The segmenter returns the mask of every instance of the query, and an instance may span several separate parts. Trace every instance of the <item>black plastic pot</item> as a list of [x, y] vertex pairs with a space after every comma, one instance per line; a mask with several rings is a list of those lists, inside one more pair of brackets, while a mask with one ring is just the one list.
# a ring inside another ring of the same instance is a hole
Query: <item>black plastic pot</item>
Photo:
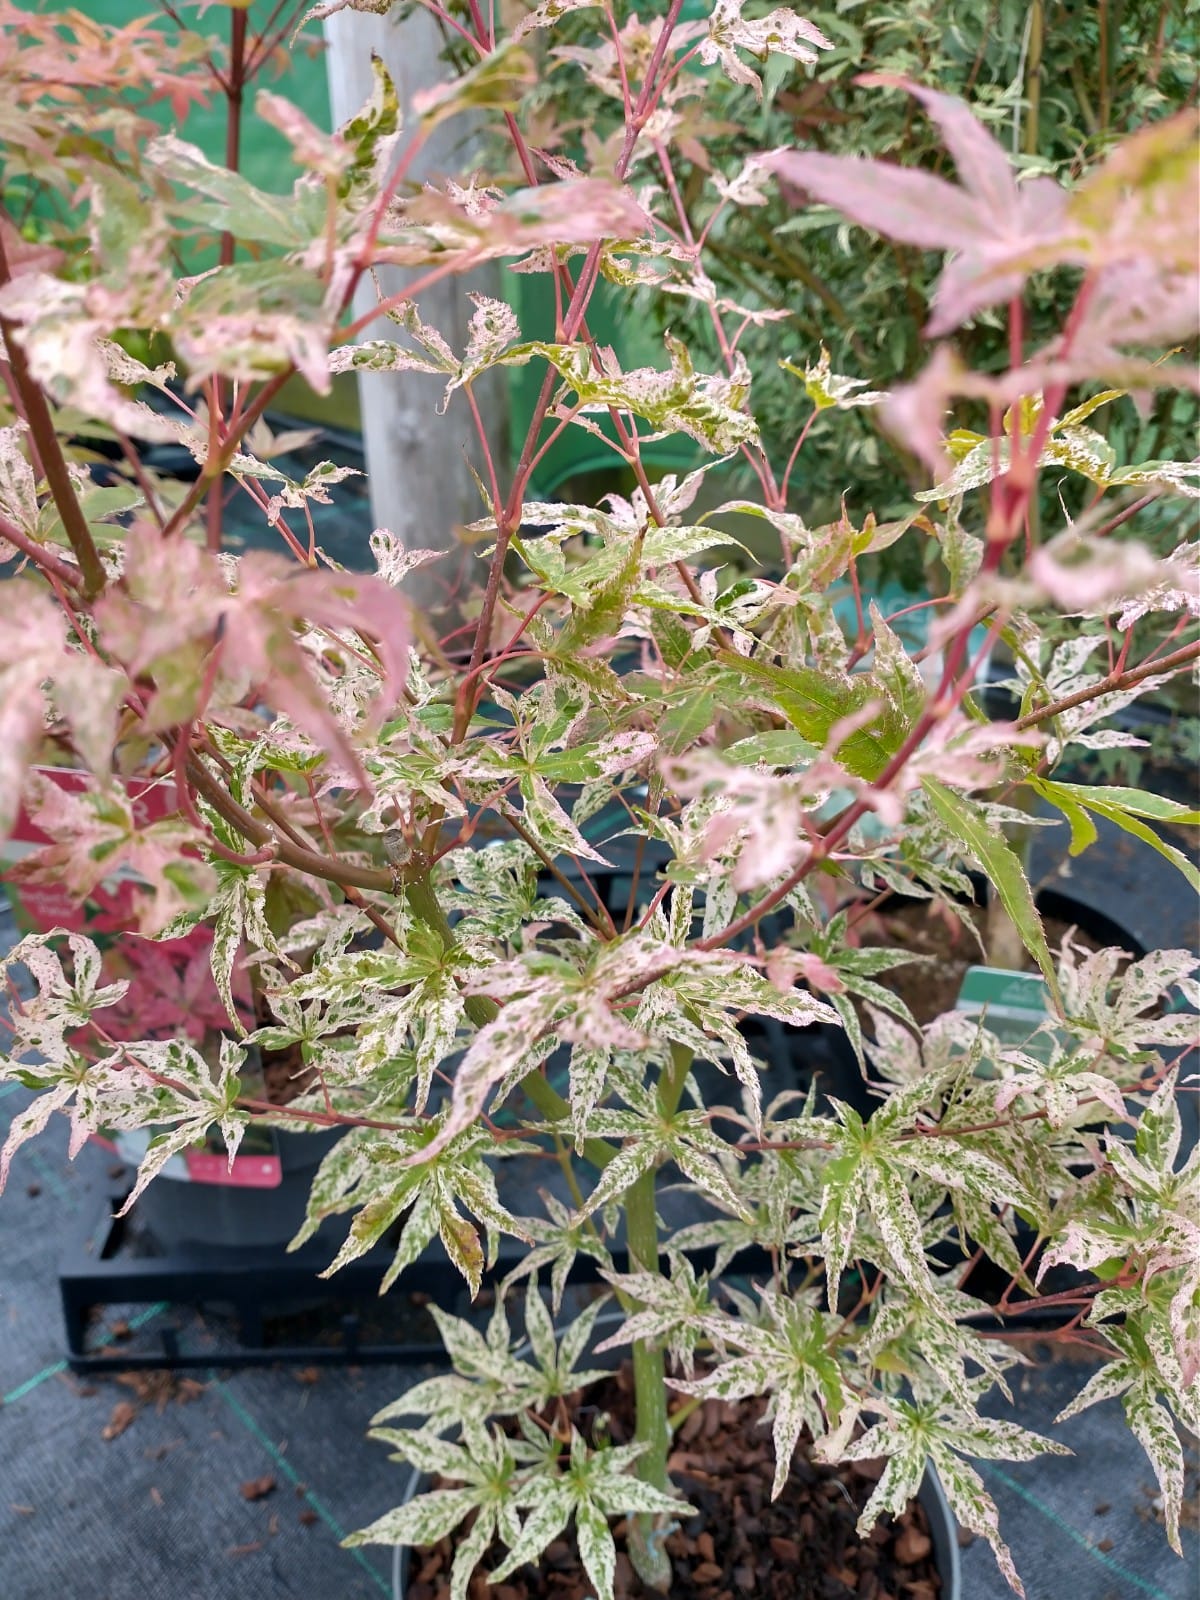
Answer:
[[243, 1187], [197, 1182], [181, 1182], [161, 1176], [149, 1185], [137, 1202], [139, 1216], [155, 1239], [168, 1253], [180, 1246], [198, 1245], [230, 1250], [286, 1245], [303, 1224], [315, 1170], [325, 1155], [344, 1134], [339, 1128], [307, 1133], [274, 1130], [282, 1173], [280, 1185], [271, 1188]]
[[[810, 1036], [817, 1047], [815, 1063], [822, 1076], [821, 1085], [830, 1096], [848, 1104], [866, 1119], [881, 1103], [878, 1097], [870, 1094], [848, 1039], [841, 1029], [827, 1028], [818, 1041], [813, 1030], [789, 1030], [790, 1040], [803, 1058]], [[1148, 953], [1140, 940], [1127, 928], [1092, 905], [1060, 889], [1043, 888], [1036, 893], [1036, 904], [1042, 915], [1074, 926], [1082, 933], [1104, 945], [1120, 948], [1136, 960]], [[879, 904], [881, 910], [928, 904], [917, 899], [893, 894]], [[985, 880], [972, 876], [978, 905], [986, 902], [987, 886]], [[876, 980], [887, 987], [887, 977], [885, 972]]]
[[[939, 1600], [964, 1600], [957, 1525], [936, 1472], [931, 1466], [926, 1472], [917, 1497], [927, 1517], [936, 1568], [942, 1581]], [[412, 1550], [409, 1546], [394, 1546], [392, 1580], [393, 1600], [408, 1600]], [[410, 1476], [403, 1498], [405, 1504], [430, 1488], [432, 1479], [415, 1469]]]
[[[926, 1472], [917, 1497], [927, 1516], [937, 1571], [943, 1581], [939, 1600], [963, 1600], [960, 1557], [956, 1522], [936, 1472], [930, 1466]], [[398, 1545], [394, 1547], [392, 1574], [393, 1600], [407, 1600], [412, 1552], [412, 1547]], [[624, 1319], [624, 1313], [613, 1309], [598, 1315], [590, 1343], [602, 1343]], [[431, 1487], [432, 1479], [415, 1467], [409, 1475], [402, 1501], [405, 1505]], [[615, 1371], [625, 1357], [624, 1348], [589, 1354], [589, 1365]], [[516, 1347], [515, 1355], [526, 1354], [528, 1345], [524, 1342]]]

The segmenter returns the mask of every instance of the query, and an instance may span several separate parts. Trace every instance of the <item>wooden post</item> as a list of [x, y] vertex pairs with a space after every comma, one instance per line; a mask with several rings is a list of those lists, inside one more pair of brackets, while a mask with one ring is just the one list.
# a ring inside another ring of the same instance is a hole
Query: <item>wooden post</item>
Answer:
[[[467, 462], [469, 457], [486, 482], [481, 447], [466, 403], [455, 395], [445, 417], [436, 415], [443, 385], [438, 378], [423, 373], [358, 373], [358, 379], [372, 515], [376, 526], [390, 529], [410, 547], [446, 549], [447, 558], [411, 573], [404, 586], [417, 608], [440, 610], [480, 579], [484, 569], [458, 539], [457, 528], [485, 513]], [[443, 81], [447, 72], [438, 57], [443, 43], [435, 20], [420, 8], [402, 21], [346, 9], [325, 20], [331, 108], [336, 127], [358, 112], [372, 92], [371, 54], [377, 52], [395, 83], [405, 129], [416, 123], [411, 107], [413, 94]], [[497, 296], [499, 271], [493, 266], [443, 280], [420, 295], [419, 313], [462, 353], [473, 307], [467, 290]], [[412, 182], [435, 182], [470, 171], [474, 129], [461, 115], [439, 127], [410, 170]], [[508, 452], [506, 389], [501, 373], [491, 373], [474, 387], [503, 486]], [[386, 268], [378, 272], [385, 294], [394, 294], [417, 275], [413, 270]], [[378, 301], [374, 284], [367, 278], [355, 297], [354, 314], [361, 317]], [[363, 338], [389, 338], [389, 324], [384, 319], [364, 331]]]

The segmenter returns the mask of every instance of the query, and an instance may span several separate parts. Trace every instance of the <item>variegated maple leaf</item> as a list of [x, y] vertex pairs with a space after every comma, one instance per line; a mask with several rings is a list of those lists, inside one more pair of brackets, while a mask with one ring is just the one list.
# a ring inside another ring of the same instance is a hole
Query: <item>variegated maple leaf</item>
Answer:
[[[52, 710], [65, 719], [80, 758], [97, 775], [107, 775], [111, 768], [119, 708], [126, 685], [121, 674], [69, 647], [65, 617], [43, 590], [23, 578], [9, 578], [0, 585], [0, 838], [7, 838], [18, 813], [29, 767], [40, 751]], [[19, 480], [12, 492], [21, 493]]]
[[1018, 185], [1008, 154], [961, 101], [898, 78], [875, 74], [859, 80], [870, 86], [901, 88], [914, 95], [937, 122], [958, 169], [959, 185], [923, 171], [862, 158], [789, 151], [775, 153], [768, 159], [784, 182], [838, 209], [853, 220], [898, 242], [952, 254], [936, 288], [928, 331], [932, 336], [949, 332], [978, 311], [1009, 298], [1032, 268], [1072, 257], [1079, 251], [1067, 218], [1066, 195], [1052, 179], [1034, 178]]
[[195, 714], [206, 665], [210, 663], [242, 693], [254, 686], [366, 788], [367, 780], [348, 730], [331, 712], [326, 687], [317, 681], [296, 636], [302, 622], [324, 629], [335, 647], [340, 646], [338, 629], [359, 635], [379, 662], [375, 711], [378, 716], [391, 709], [407, 677], [409, 624], [401, 595], [378, 578], [339, 572], [299, 571], [282, 558], [254, 551], [228, 567], [189, 543], [166, 543], [151, 529], [128, 535], [124, 579], [96, 607], [102, 640], [134, 675], [148, 675], [155, 685], [146, 720], [155, 730], [188, 721]]
[[700, 59], [709, 64], [719, 63], [732, 82], [751, 86], [761, 98], [762, 82], [758, 75], [743, 62], [737, 53], [740, 49], [764, 62], [771, 53], [779, 53], [806, 64], [816, 63], [819, 49], [832, 49], [832, 44], [816, 26], [785, 7], [778, 8], [761, 17], [751, 19], [743, 15], [744, 0], [716, 0], [709, 19], [707, 38], [700, 44]]
[[[11, 1008], [12, 1054], [0, 1061], [0, 1077], [39, 1091], [33, 1102], [13, 1118], [0, 1158], [0, 1190], [4, 1186], [13, 1156], [22, 1144], [42, 1132], [55, 1111], [70, 1119], [69, 1155], [76, 1155], [88, 1137], [105, 1129], [151, 1130], [126, 1210], [175, 1153], [202, 1139], [214, 1122], [219, 1128], [232, 1163], [248, 1118], [235, 1104], [240, 1087], [238, 1071], [245, 1053], [230, 1040], [222, 1040], [215, 1065], [184, 1039], [138, 1042], [109, 1048], [96, 1059], [73, 1040], [81, 1038], [94, 1013], [118, 1005], [129, 989], [127, 980], [101, 985], [102, 957], [93, 940], [58, 929], [24, 938], [7, 955], [4, 974], [28, 972], [37, 989]], [[58, 944], [65, 939], [67, 960]]]
[[1179, 1170], [1175, 1170], [1183, 1134], [1177, 1102], [1177, 1069], [1172, 1069], [1148, 1100], [1137, 1121], [1133, 1144], [1111, 1134], [1105, 1138], [1106, 1175], [1112, 1180], [1109, 1205], [1090, 1207], [1071, 1219], [1044, 1252], [1038, 1270], [1038, 1281], [1052, 1267], [1065, 1262], [1083, 1271], [1106, 1271], [1132, 1264], [1138, 1269], [1142, 1307], [1162, 1321], [1174, 1350], [1172, 1360], [1183, 1378], [1181, 1391], [1194, 1385], [1200, 1372], [1198, 1335], [1200, 1320], [1200, 1153], [1194, 1148]]
[[858, 1521], [859, 1532], [865, 1536], [882, 1513], [901, 1514], [920, 1486], [928, 1462], [933, 1464], [956, 1518], [967, 1530], [989, 1541], [1003, 1576], [1020, 1597], [1025, 1593], [1008, 1549], [998, 1534], [998, 1511], [981, 1478], [962, 1457], [1023, 1461], [1045, 1454], [1070, 1454], [1064, 1445], [1023, 1429], [1010, 1422], [978, 1417], [974, 1412], [947, 1408], [935, 1402], [917, 1404], [896, 1400], [886, 1420], [875, 1425], [841, 1453], [841, 1460], [860, 1461], [885, 1457], [888, 1463]]
[[617, 1550], [609, 1519], [638, 1516], [680, 1517], [694, 1510], [686, 1502], [637, 1478], [630, 1470], [647, 1448], [643, 1443], [616, 1447], [588, 1448], [579, 1432], [572, 1427], [567, 1468], [550, 1482], [533, 1480], [523, 1491], [522, 1503], [530, 1509], [519, 1538], [492, 1577], [499, 1581], [539, 1556], [574, 1517], [580, 1559], [599, 1600], [613, 1600]]
[[830, 1303], [836, 1305], [841, 1274], [853, 1250], [865, 1249], [854, 1243], [860, 1212], [867, 1211], [887, 1259], [886, 1264], [917, 1298], [933, 1299], [934, 1284], [927, 1256], [927, 1228], [910, 1192], [915, 1174], [946, 1194], [962, 1191], [988, 1206], [1010, 1204], [1027, 1211], [1035, 1204], [1005, 1148], [971, 1132], [956, 1136], [951, 1123], [940, 1129], [935, 1118], [948, 1084], [959, 1075], [962, 1064], [951, 1061], [894, 1091], [866, 1123], [847, 1105], [834, 1102], [837, 1124], [799, 1119], [796, 1131], [832, 1141], [833, 1153], [825, 1168], [820, 1220]]
[[1160, 1002], [1178, 988], [1196, 1003], [1200, 988], [1191, 976], [1199, 963], [1189, 951], [1157, 951], [1134, 963], [1117, 949], [1086, 951], [1067, 938], [1063, 942], [1058, 969], [1067, 1025], [1046, 1023], [1039, 1034], [1049, 1036], [1049, 1047], [1041, 1052], [1013, 1049], [999, 1051], [996, 1058], [1003, 1078], [996, 1091], [996, 1109], [1005, 1110], [1022, 1095], [1043, 1103], [1052, 1127], [1066, 1127], [1083, 1105], [1099, 1102], [1119, 1123], [1126, 1120], [1125, 1092], [1155, 1060], [1151, 1046], [1190, 1047], [1200, 1035], [1194, 1012], [1168, 1012]]
[[133, 897], [141, 934], [153, 935], [161, 932], [185, 913], [198, 918], [206, 914], [216, 883], [214, 872], [198, 855], [203, 836], [178, 812], [150, 821], [142, 819], [139, 805], [124, 786], [112, 784], [71, 791], [47, 776], [39, 776], [30, 783], [30, 819], [51, 842], [18, 861], [11, 874], [19, 881], [60, 883], [82, 901], [104, 880], [132, 875], [142, 887]]
[[479, 1030], [456, 1070], [450, 1108], [436, 1139], [413, 1159], [430, 1159], [477, 1118], [494, 1086], [499, 1085], [501, 1095], [539, 1060], [534, 1048], [549, 1035], [590, 1048], [645, 1046], [646, 1036], [634, 1026], [630, 1015], [615, 1007], [624, 990], [636, 991], [683, 960], [684, 953], [653, 939], [633, 936], [589, 950], [581, 967], [559, 957], [533, 953], [485, 968], [471, 982], [476, 991], [505, 999], [498, 1015]]
[[460, 1428], [466, 1422], [482, 1424], [494, 1416], [514, 1416], [529, 1408], [537, 1408], [608, 1375], [606, 1369], [585, 1367], [598, 1316], [605, 1310], [607, 1296], [595, 1300], [556, 1334], [535, 1280], [525, 1296], [526, 1338], [519, 1341], [511, 1328], [505, 1299], [498, 1300], [483, 1332], [467, 1319], [454, 1317], [434, 1305], [431, 1309], [453, 1371], [423, 1381], [377, 1413], [371, 1426], [399, 1417], [420, 1417], [428, 1430], [439, 1434]]
[[577, 1219], [553, 1193], [544, 1189], [539, 1191], [546, 1218], [524, 1216], [519, 1219], [531, 1246], [498, 1286], [501, 1301], [514, 1285], [528, 1277], [536, 1282], [543, 1268], [550, 1267], [551, 1309], [556, 1318], [560, 1312], [568, 1278], [578, 1256], [583, 1254], [606, 1268], [611, 1266], [611, 1258], [597, 1231], [589, 1221]]
[[[1183, 1425], [1194, 1434], [1200, 1421], [1200, 1382], [1195, 1373], [1195, 1336], [1193, 1331], [1189, 1357], [1190, 1377], [1180, 1365], [1174, 1341], [1160, 1308], [1136, 1291], [1103, 1291], [1089, 1314], [1089, 1322], [1100, 1328], [1115, 1357], [1100, 1368], [1055, 1420], [1061, 1422], [1106, 1399], [1119, 1397], [1131, 1432], [1147, 1453], [1160, 1489], [1168, 1541], [1177, 1554], [1183, 1555], [1179, 1529], [1184, 1500], [1186, 1476], [1184, 1450], [1169, 1412], [1173, 1410]], [[1124, 1325], [1116, 1325], [1104, 1319], [1118, 1314]]]
[[641, 1341], [665, 1347], [672, 1359], [690, 1379], [694, 1369], [695, 1353], [702, 1344], [719, 1343], [730, 1319], [713, 1298], [713, 1287], [707, 1274], [698, 1275], [686, 1257], [672, 1252], [669, 1275], [646, 1271], [625, 1272], [604, 1271], [601, 1275], [623, 1299], [635, 1305], [619, 1330], [597, 1346], [597, 1353]]
[[449, 1579], [449, 1600], [467, 1600], [469, 1586], [482, 1558], [496, 1537], [511, 1547], [520, 1538], [519, 1492], [530, 1476], [530, 1462], [538, 1459], [525, 1440], [513, 1440], [499, 1427], [485, 1428], [470, 1417], [463, 1424], [461, 1441], [452, 1442], [430, 1427], [412, 1431], [373, 1425], [369, 1436], [393, 1447], [394, 1459], [407, 1460], [419, 1471], [453, 1485], [421, 1492], [343, 1541], [350, 1548], [371, 1544], [426, 1546], [439, 1541], [473, 1516], [471, 1527], [457, 1538]]
[[777, 1499], [786, 1485], [801, 1430], [807, 1428], [818, 1444], [830, 1434], [845, 1439], [860, 1407], [832, 1347], [838, 1319], [816, 1310], [802, 1298], [770, 1292], [762, 1294], [758, 1320], [728, 1318], [721, 1330], [726, 1342], [745, 1351], [719, 1363], [709, 1375], [692, 1381], [672, 1380], [672, 1387], [694, 1396], [732, 1401], [767, 1396], [776, 1458], [772, 1497]]
[[520, 1237], [523, 1228], [498, 1199], [494, 1172], [484, 1159], [492, 1142], [484, 1130], [476, 1128], [443, 1139], [444, 1116], [432, 1119], [413, 1118], [409, 1129], [389, 1132], [384, 1141], [371, 1129], [354, 1128], [323, 1158], [309, 1198], [306, 1221], [288, 1248], [298, 1249], [327, 1218], [357, 1209], [348, 1236], [324, 1276], [330, 1275], [374, 1246], [399, 1218], [406, 1219], [396, 1253], [384, 1276], [381, 1293], [439, 1236], [450, 1258], [476, 1295], [481, 1285], [486, 1256], [471, 1215], [484, 1226], [489, 1237], [488, 1264], [494, 1262], [500, 1232]]

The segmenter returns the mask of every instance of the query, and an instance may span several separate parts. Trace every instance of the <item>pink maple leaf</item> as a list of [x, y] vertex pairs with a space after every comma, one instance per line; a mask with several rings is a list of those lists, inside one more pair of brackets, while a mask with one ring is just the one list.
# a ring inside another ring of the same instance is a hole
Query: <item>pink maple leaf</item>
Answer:
[[958, 185], [927, 172], [871, 159], [786, 150], [769, 153], [763, 160], [785, 183], [839, 210], [854, 221], [898, 242], [952, 254], [936, 287], [928, 333], [934, 336], [948, 333], [978, 311], [1010, 298], [1033, 267], [1076, 257], [1080, 251], [1067, 227], [1066, 195], [1053, 180], [1035, 179], [1018, 185], [1006, 151], [960, 101], [891, 75], [861, 76], [863, 85], [900, 88], [918, 98], [939, 126], [959, 173]]

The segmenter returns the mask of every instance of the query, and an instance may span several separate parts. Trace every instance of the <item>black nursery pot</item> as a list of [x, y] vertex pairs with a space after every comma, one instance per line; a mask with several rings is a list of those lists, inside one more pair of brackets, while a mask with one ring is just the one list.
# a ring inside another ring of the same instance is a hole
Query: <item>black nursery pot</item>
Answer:
[[[941, 1584], [938, 1600], [965, 1600], [963, 1587], [957, 1525], [936, 1472], [928, 1468], [917, 1496], [928, 1521], [934, 1561]], [[412, 1547], [395, 1546], [392, 1573], [393, 1600], [410, 1600], [410, 1580], [413, 1563]], [[413, 1469], [402, 1502], [406, 1504], [431, 1487], [432, 1479]]]
[[285, 1246], [303, 1224], [315, 1169], [343, 1135], [341, 1128], [308, 1133], [275, 1130], [276, 1148], [281, 1167], [281, 1182], [275, 1187], [246, 1187], [196, 1182], [182, 1182], [160, 1177], [148, 1186], [137, 1202], [138, 1214], [159, 1245], [169, 1252], [180, 1246], [199, 1246], [229, 1251]]
[[[964, 1600], [957, 1524], [934, 1468], [928, 1466], [916, 1498], [925, 1514], [933, 1547], [932, 1557], [942, 1584], [938, 1600]], [[413, 1549], [407, 1546], [394, 1546], [392, 1576], [393, 1600], [411, 1600], [410, 1585], [413, 1568]], [[598, 1316], [590, 1343], [603, 1342], [624, 1319], [623, 1312], [607, 1311]], [[415, 1468], [410, 1472], [402, 1502], [407, 1504], [432, 1487], [432, 1477]], [[618, 1348], [598, 1353], [591, 1351], [588, 1364], [614, 1372], [625, 1358], [625, 1349]], [[523, 1354], [527, 1346], [519, 1345], [515, 1353]]]

